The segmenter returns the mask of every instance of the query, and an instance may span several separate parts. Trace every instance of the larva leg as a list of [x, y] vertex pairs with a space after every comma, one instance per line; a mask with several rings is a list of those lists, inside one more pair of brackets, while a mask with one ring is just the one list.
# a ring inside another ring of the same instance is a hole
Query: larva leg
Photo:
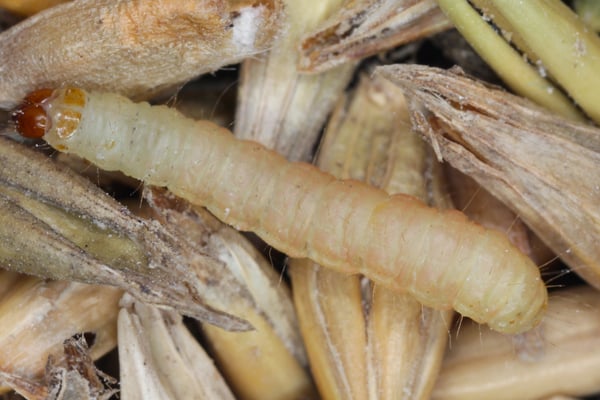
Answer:
[[135, 104], [120, 95], [88, 93], [80, 89], [59, 89], [32, 94], [14, 115], [19, 131], [32, 136], [42, 133], [45, 140], [58, 150], [74, 152], [107, 170], [116, 169], [154, 185], [166, 186], [173, 192], [197, 204], [204, 205], [219, 218], [239, 229], [254, 231], [268, 243], [294, 257], [307, 257], [324, 266], [348, 273], [362, 273], [378, 284], [413, 294], [424, 305], [440, 308], [454, 307], [457, 311], [502, 332], [514, 333], [526, 330], [537, 324], [546, 305], [547, 293], [537, 267], [501, 234], [470, 222], [458, 211], [441, 211], [427, 207], [413, 197], [400, 195], [393, 196], [359, 182], [338, 180], [308, 164], [286, 162], [284, 158], [256, 143], [237, 140], [226, 130], [208, 122], [199, 122], [184, 118], [176, 111], [163, 106], [152, 107], [146, 103]]

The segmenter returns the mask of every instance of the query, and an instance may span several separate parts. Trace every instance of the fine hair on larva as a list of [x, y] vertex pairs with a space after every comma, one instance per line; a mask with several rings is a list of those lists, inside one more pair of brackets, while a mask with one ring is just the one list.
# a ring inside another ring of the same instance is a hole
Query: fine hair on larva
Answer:
[[309, 164], [288, 162], [285, 158], [257, 143], [236, 139], [229, 131], [210, 122], [189, 119], [169, 107], [132, 102], [121, 95], [85, 91], [78, 88], [62, 88], [54, 90], [44, 89], [31, 93], [13, 115], [17, 128], [24, 136], [41, 137], [58, 151], [75, 153], [106, 170], [119, 170], [148, 184], [162, 186], [193, 203], [204, 206], [220, 219], [240, 230], [254, 232], [269, 244], [292, 257], [306, 257], [326, 267], [351, 274], [360, 273], [377, 283], [395, 290], [409, 292], [424, 305], [441, 309], [453, 308], [460, 313], [503, 333], [519, 333], [534, 327], [541, 318], [547, 302], [547, 290], [535, 264], [513, 246], [503, 234], [471, 222], [459, 211], [434, 209], [407, 195], [389, 195], [383, 191], [353, 180], [339, 180]]

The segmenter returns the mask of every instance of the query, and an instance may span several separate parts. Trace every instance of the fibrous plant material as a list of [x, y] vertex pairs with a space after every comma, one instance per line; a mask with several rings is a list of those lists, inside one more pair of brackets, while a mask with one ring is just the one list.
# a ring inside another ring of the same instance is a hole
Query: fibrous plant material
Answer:
[[20, 275], [16, 277], [7, 271], [0, 271], [0, 282], [7, 276], [12, 285], [0, 297], [0, 322], [2, 329], [0, 336], [0, 386], [7, 385], [30, 398], [46, 398], [51, 385], [45, 381], [45, 370], [50, 357], [54, 364], [61, 365], [65, 359], [63, 352], [63, 342], [76, 334], [86, 332], [95, 339], [89, 355], [95, 359], [101, 356], [116, 346], [116, 318], [118, 310], [118, 301], [123, 291], [114, 287], [86, 285], [74, 282], [54, 281], [45, 281], [35, 277]]
[[383, 51], [450, 28], [452, 25], [440, 10], [434, 0], [355, 0], [345, 2], [341, 8], [312, 32], [305, 36], [301, 43], [299, 65], [300, 71], [312, 73], [322, 72], [348, 62], [355, 62]]
[[278, 274], [273, 269], [270, 263], [238, 232], [219, 221], [205, 210], [192, 207], [188, 202], [177, 198], [168, 192], [153, 188], [144, 191], [144, 196], [152, 207], [155, 216], [166, 228], [177, 232], [201, 251], [218, 260], [224, 270], [230, 271], [251, 293], [252, 298], [220, 295], [212, 300], [221, 307], [250, 322], [255, 329], [249, 332], [226, 332], [219, 328], [206, 324], [201, 325], [205, 340], [233, 392], [242, 398], [263, 399], [313, 398], [315, 391], [306, 368], [307, 361], [300, 336], [289, 290]]
[[220, 219], [238, 229], [254, 231], [268, 243], [291, 256], [304, 257], [341, 272], [362, 273], [375, 282], [398, 291], [407, 291], [425, 305], [445, 309], [453, 308], [465, 315], [507, 333], [529, 330], [539, 322], [547, 301], [547, 293], [537, 268], [528, 257], [518, 251], [502, 233], [477, 226], [456, 210], [439, 210], [427, 206], [414, 197], [402, 194], [391, 196], [384, 191], [357, 181], [339, 180], [309, 164], [289, 162], [278, 154], [256, 143], [235, 139], [227, 130], [209, 122], [186, 119], [176, 111], [163, 106], [152, 107], [147, 103], [135, 104], [120, 95], [85, 91], [77, 88], [37, 91], [28, 96], [14, 115], [19, 131], [26, 136], [42, 137], [57, 150], [76, 153], [106, 170], [120, 170], [147, 183], [162, 186], [198, 205], [205, 206]]
[[541, 239], [577, 273], [594, 286], [600, 287], [600, 215], [597, 205], [600, 200], [600, 182], [597, 175], [588, 173], [600, 169], [600, 131], [594, 127], [569, 121], [553, 115], [523, 99], [483, 84], [460, 74], [422, 66], [399, 65], [382, 67], [378, 71], [405, 89], [413, 99], [412, 117], [414, 126], [430, 141], [440, 157], [475, 180], [516, 212]]
[[191, 249], [157, 223], [135, 217], [122, 206], [95, 186], [75, 173], [37, 153], [7, 139], [0, 139], [0, 262], [4, 268], [51, 279], [76, 281], [117, 286], [148, 302], [174, 308], [183, 313], [231, 329], [249, 329], [251, 325], [211, 306], [208, 299], [215, 292], [244, 296], [245, 290], [232, 277], [225, 274], [214, 260]]
[[241, 79], [236, 112], [235, 134], [238, 138], [256, 141], [294, 161], [310, 161], [313, 148], [327, 116], [352, 76], [354, 64], [342, 66], [326, 73], [315, 75], [301, 74], [298, 68], [298, 47], [302, 36], [339, 8], [342, 0], [285, 0], [285, 18], [282, 22], [284, 27], [268, 53], [258, 57], [248, 59], [243, 62], [241, 70]]
[[233, 400], [234, 396], [206, 353], [184, 325], [179, 314], [158, 309], [135, 300], [126, 294], [121, 301], [121, 310], [119, 314], [119, 356], [121, 397], [128, 400], [140, 399], [147, 400], [161, 400], [214, 399]]
[[14, 13], [22, 15], [31, 15], [36, 13], [45, 9], [67, 1], [68, 0], [0, 0], [0, 7], [8, 10]]
[[[510, 46], [501, 35], [494, 30], [487, 22], [470, 4], [467, 0], [436, 0], [439, 6], [446, 15], [479, 55], [487, 62], [507, 85], [518, 94], [528, 98], [548, 109], [570, 118], [582, 120], [582, 116], [569, 99], [553, 84], [539, 73], [538, 69], [527, 62], [520, 53]], [[521, 6], [514, 6], [517, 11]]]
[[555, 395], [585, 396], [600, 391], [600, 356], [596, 350], [600, 345], [600, 321], [598, 317], [600, 306], [600, 293], [591, 287], [581, 286], [555, 292], [550, 299], [547, 313], [538, 328], [524, 335], [509, 337], [487, 330], [469, 322], [464, 324], [448, 352], [432, 398], [448, 400], [453, 399], [467, 400], [500, 398], [523, 399], [545, 398]]
[[3, 61], [0, 71], [0, 108], [13, 108], [28, 92], [41, 87], [55, 87], [71, 83], [84, 87], [118, 92], [134, 98], [146, 99], [160, 91], [183, 83], [201, 74], [215, 70], [266, 50], [279, 29], [281, 6], [278, 0], [243, 1], [213, 0], [77, 0], [48, 9], [25, 20], [0, 35], [0, 57]]
[[[311, 362], [311, 367], [323, 398], [428, 399], [433, 387], [445, 348], [452, 312], [440, 312], [423, 306], [409, 295], [395, 293], [384, 287], [367, 283], [358, 275], [347, 276], [322, 268], [308, 260], [290, 260], [290, 268], [294, 298]], [[438, 189], [441, 173], [425, 143], [410, 128], [408, 113], [401, 91], [391, 83], [381, 78], [371, 79], [363, 76], [357, 89], [336, 108], [319, 151], [318, 166], [342, 178], [356, 178], [387, 189], [413, 194], [440, 207], [448, 207], [448, 198]]]

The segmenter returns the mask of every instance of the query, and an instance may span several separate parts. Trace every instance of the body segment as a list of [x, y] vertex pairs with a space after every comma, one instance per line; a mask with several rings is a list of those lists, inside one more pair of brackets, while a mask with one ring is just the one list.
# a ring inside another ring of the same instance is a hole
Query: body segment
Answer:
[[[292, 163], [257, 143], [235, 139], [228, 131], [209, 122], [187, 119], [173, 109], [141, 103], [135, 104], [120, 95], [84, 92], [80, 89], [58, 89], [43, 100], [33, 96], [36, 109], [43, 109], [47, 117], [43, 138], [58, 150], [76, 153], [106, 170], [120, 170], [149, 184], [168, 187], [172, 192], [196, 204], [205, 206], [221, 220], [241, 230], [253, 231], [271, 245], [293, 257], [307, 257], [322, 265], [342, 272], [363, 274], [379, 284], [412, 294], [425, 305], [437, 308], [454, 308], [461, 313], [502, 332], [513, 333], [529, 329], [539, 321], [547, 300], [546, 289], [535, 264], [511, 245], [504, 235], [472, 223], [459, 211], [442, 211], [427, 207], [411, 196], [391, 195], [357, 181], [339, 180], [309, 164]], [[19, 130], [24, 131], [28, 122], [19, 123], [19, 115], [28, 115], [26, 102], [15, 114]]]

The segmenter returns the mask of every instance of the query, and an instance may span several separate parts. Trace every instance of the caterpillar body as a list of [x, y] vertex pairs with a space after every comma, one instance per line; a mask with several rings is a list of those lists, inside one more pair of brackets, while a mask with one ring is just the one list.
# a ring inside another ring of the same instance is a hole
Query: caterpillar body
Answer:
[[389, 194], [357, 181], [339, 180], [309, 164], [288, 162], [285, 158], [254, 142], [238, 140], [227, 130], [209, 122], [187, 119], [174, 109], [133, 102], [117, 94], [87, 92], [77, 87], [33, 92], [13, 114], [18, 129], [24, 136], [41, 137], [57, 150], [76, 153], [105, 170], [118, 170], [153, 185], [168, 187], [174, 193], [196, 204], [205, 206], [221, 220], [241, 230], [253, 231], [269, 244], [293, 257], [305, 257], [337, 271], [363, 274], [375, 282], [396, 290], [409, 292], [427, 306], [444, 309], [452, 307], [460, 313], [501, 332], [516, 333], [530, 329], [539, 322], [547, 303], [547, 291], [535, 264], [511, 245], [504, 235], [471, 222], [460, 212], [452, 210], [443, 211], [430, 208], [411, 196]]

